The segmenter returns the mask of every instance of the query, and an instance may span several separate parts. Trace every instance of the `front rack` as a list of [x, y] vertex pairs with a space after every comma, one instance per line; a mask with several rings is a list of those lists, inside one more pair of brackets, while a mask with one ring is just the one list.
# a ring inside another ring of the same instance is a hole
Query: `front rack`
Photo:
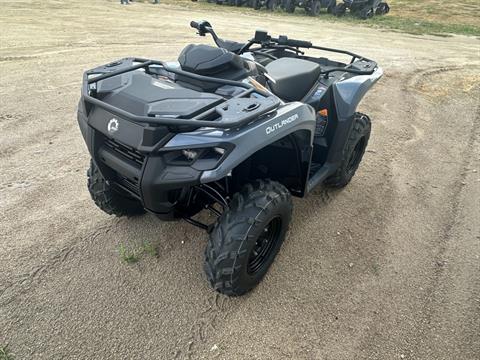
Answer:
[[[134, 65], [123, 67], [117, 70], [109, 71], [103, 66], [104, 71], [93, 70], [84, 72], [82, 92], [82, 101], [97, 106], [124, 119], [134, 122], [152, 125], [161, 125], [177, 127], [184, 126], [197, 128], [201, 127], [222, 128], [226, 129], [242, 126], [263, 115], [277, 108], [280, 104], [280, 100], [269, 92], [248, 83], [199, 75], [168, 66], [165, 62], [138, 58], [123, 59], [130, 60]], [[90, 85], [109, 78], [137, 70], [142, 69], [148, 74], [152, 73], [150, 67], [154, 65], [162, 68], [167, 72], [199, 81], [239, 87], [246, 89], [225, 102], [189, 119], [160, 116], [144, 116], [136, 115], [112, 105], [90, 95]], [[217, 112], [218, 118], [214, 120], [202, 120], [202, 118], [213, 117]], [[116, 66], [117, 62], [111, 65]], [[254, 94], [258, 95], [252, 98]]]

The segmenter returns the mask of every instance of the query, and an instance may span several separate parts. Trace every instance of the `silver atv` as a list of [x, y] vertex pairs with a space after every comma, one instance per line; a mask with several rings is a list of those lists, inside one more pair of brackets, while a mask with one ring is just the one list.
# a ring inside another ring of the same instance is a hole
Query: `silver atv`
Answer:
[[[365, 94], [382, 75], [382, 70], [374, 61], [347, 51], [315, 46], [309, 42], [290, 39], [286, 36], [273, 37], [264, 31], [257, 31], [251, 40], [241, 43], [220, 39], [207, 21], [190, 23], [200, 36], [211, 35], [217, 46], [188, 45], [175, 63], [139, 58], [125, 58], [85, 72], [78, 112], [78, 122], [92, 159], [88, 175], [88, 189], [96, 205], [108, 214], [133, 216], [148, 211], [163, 220], [182, 219], [207, 231], [210, 238], [205, 251], [205, 270], [208, 281], [215, 290], [228, 295], [242, 295], [256, 286], [266, 273], [279, 250], [288, 229], [292, 213], [292, 196], [302, 198], [319, 185], [341, 188], [348, 184], [359, 166], [370, 136], [370, 117], [355, 110]], [[345, 55], [349, 60], [342, 62], [306, 55], [304, 49]], [[198, 215], [204, 209], [212, 215]]]

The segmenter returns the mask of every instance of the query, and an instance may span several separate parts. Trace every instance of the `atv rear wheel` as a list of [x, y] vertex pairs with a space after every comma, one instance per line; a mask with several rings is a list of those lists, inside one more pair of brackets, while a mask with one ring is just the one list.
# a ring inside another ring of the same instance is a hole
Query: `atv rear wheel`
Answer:
[[388, 13], [390, 9], [389, 5], [387, 3], [383, 2], [380, 2], [375, 12], [376, 15], [384, 15]]
[[296, 7], [295, 0], [284, 0], [283, 5], [284, 8], [287, 13], [294, 13]]
[[346, 186], [351, 180], [359, 166], [365, 152], [371, 132], [371, 123], [370, 119], [367, 115], [360, 113], [355, 113], [353, 127], [344, 149], [341, 163], [337, 171], [324, 182], [328, 187], [340, 188]]
[[321, 1], [319, 0], [312, 0], [310, 9], [309, 10], [309, 15], [312, 16], [318, 16], [320, 12], [321, 6]]
[[292, 203], [289, 191], [280, 183], [268, 180], [257, 180], [251, 184], [247, 184], [242, 191], [234, 195], [229, 207], [222, 215], [214, 227], [205, 251], [205, 270], [207, 278], [211, 285], [216, 291], [231, 296], [238, 296], [244, 294], [254, 288], [261, 280], [268, 270], [280, 248], [286, 234], [291, 219]]
[[102, 175], [95, 163], [91, 160], [89, 169], [87, 172], [87, 181], [88, 189], [92, 198], [97, 206], [106, 213], [110, 215], [123, 216], [133, 216], [145, 213], [144, 209], [140, 202], [130, 197], [126, 194], [122, 194], [111, 186]]

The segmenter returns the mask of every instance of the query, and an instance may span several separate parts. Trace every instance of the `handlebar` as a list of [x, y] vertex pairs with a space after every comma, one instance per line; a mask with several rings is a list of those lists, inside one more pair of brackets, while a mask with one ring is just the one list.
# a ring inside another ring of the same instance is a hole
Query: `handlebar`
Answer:
[[237, 54], [241, 53], [241, 51], [246, 45], [242, 43], [238, 43], [234, 41], [224, 40], [218, 37], [214, 30], [213, 31], [212, 25], [207, 21], [203, 20], [198, 22], [196, 21], [191, 21], [190, 26], [195, 29], [196, 29], [199, 36], [205, 36], [207, 33], [211, 35], [216, 45], [220, 48], [222, 48]]
[[199, 30], [199, 23], [195, 21], [191, 21], [190, 24], [191, 27], [195, 29]]
[[307, 48], [312, 48], [312, 43], [308, 41], [299, 40], [291, 39], [284, 35], [280, 35], [278, 38], [274, 38], [269, 35], [266, 31], [257, 30], [253, 39], [252, 40], [253, 43], [261, 44], [262, 46], [274, 43], [282, 46], [287, 46], [295, 48], [300, 48], [298, 47]]
[[259, 49], [280, 47], [284, 49], [288, 49], [303, 55], [304, 53], [298, 48], [313, 49], [337, 53], [344, 54], [352, 57], [350, 65], [357, 59], [367, 61], [373, 63], [372, 70], [361, 70], [345, 68], [331, 68], [321, 73], [328, 77], [329, 72], [338, 71], [344, 71], [353, 73], [359, 75], [367, 75], [371, 74], [375, 71], [376, 63], [362, 56], [348, 51], [318, 46], [313, 45], [310, 41], [291, 39], [284, 35], [280, 35], [278, 38], [274, 38], [265, 31], [261, 30], [257, 30], [253, 39], [244, 44], [221, 39], [217, 36], [211, 25], [208, 21], [203, 20], [201, 21], [191, 21], [190, 26], [198, 31], [199, 36], [205, 36], [208, 32], [212, 36], [217, 46], [237, 54], [241, 54], [250, 50], [251, 46], [258, 43], [262, 48]]
[[287, 36], [282, 35], [277, 39], [272, 38], [271, 40], [276, 43], [280, 45], [284, 45], [298, 48], [299, 47], [306, 48], [310, 48], [312, 47], [312, 43], [308, 41], [290, 39], [289, 40]]
[[195, 22], [197, 21], [192, 21], [190, 22], [190, 26], [198, 31], [199, 36], [204, 36], [208, 33], [209, 33], [216, 39], [217, 37], [211, 26], [211, 25], [208, 21], [202, 20], [203, 21]]

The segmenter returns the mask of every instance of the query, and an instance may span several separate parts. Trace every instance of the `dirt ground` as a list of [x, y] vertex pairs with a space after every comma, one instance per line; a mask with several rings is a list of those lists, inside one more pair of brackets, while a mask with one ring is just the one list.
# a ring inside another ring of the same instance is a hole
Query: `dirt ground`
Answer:
[[[323, 27], [312, 19], [291, 19], [261, 13], [232, 19], [229, 15], [166, 5], [135, 4], [123, 7], [104, 1], [1, 1], [0, 26], [0, 345], [8, 344], [16, 359], [480, 359], [480, 40], [473, 38], [416, 36], [336, 24]], [[249, 38], [257, 27], [322, 44], [352, 50], [377, 60], [385, 70], [384, 78], [364, 100], [360, 109], [373, 118], [373, 135], [364, 161], [352, 183], [342, 191], [316, 190], [305, 199], [294, 200], [294, 219], [286, 240], [271, 270], [257, 289], [242, 298], [227, 298], [211, 291], [201, 270], [207, 234], [183, 222], [163, 223], [149, 215], [133, 219], [109, 217], [97, 209], [88, 196], [85, 173], [89, 160], [75, 117], [82, 71], [127, 55], [172, 60], [188, 42], [210, 42], [197, 37], [188, 26], [190, 19], [210, 19], [220, 34], [239, 41]], [[136, 264], [128, 264], [119, 257], [119, 244], [135, 246], [146, 241], [154, 245], [159, 256], [144, 254]]]

